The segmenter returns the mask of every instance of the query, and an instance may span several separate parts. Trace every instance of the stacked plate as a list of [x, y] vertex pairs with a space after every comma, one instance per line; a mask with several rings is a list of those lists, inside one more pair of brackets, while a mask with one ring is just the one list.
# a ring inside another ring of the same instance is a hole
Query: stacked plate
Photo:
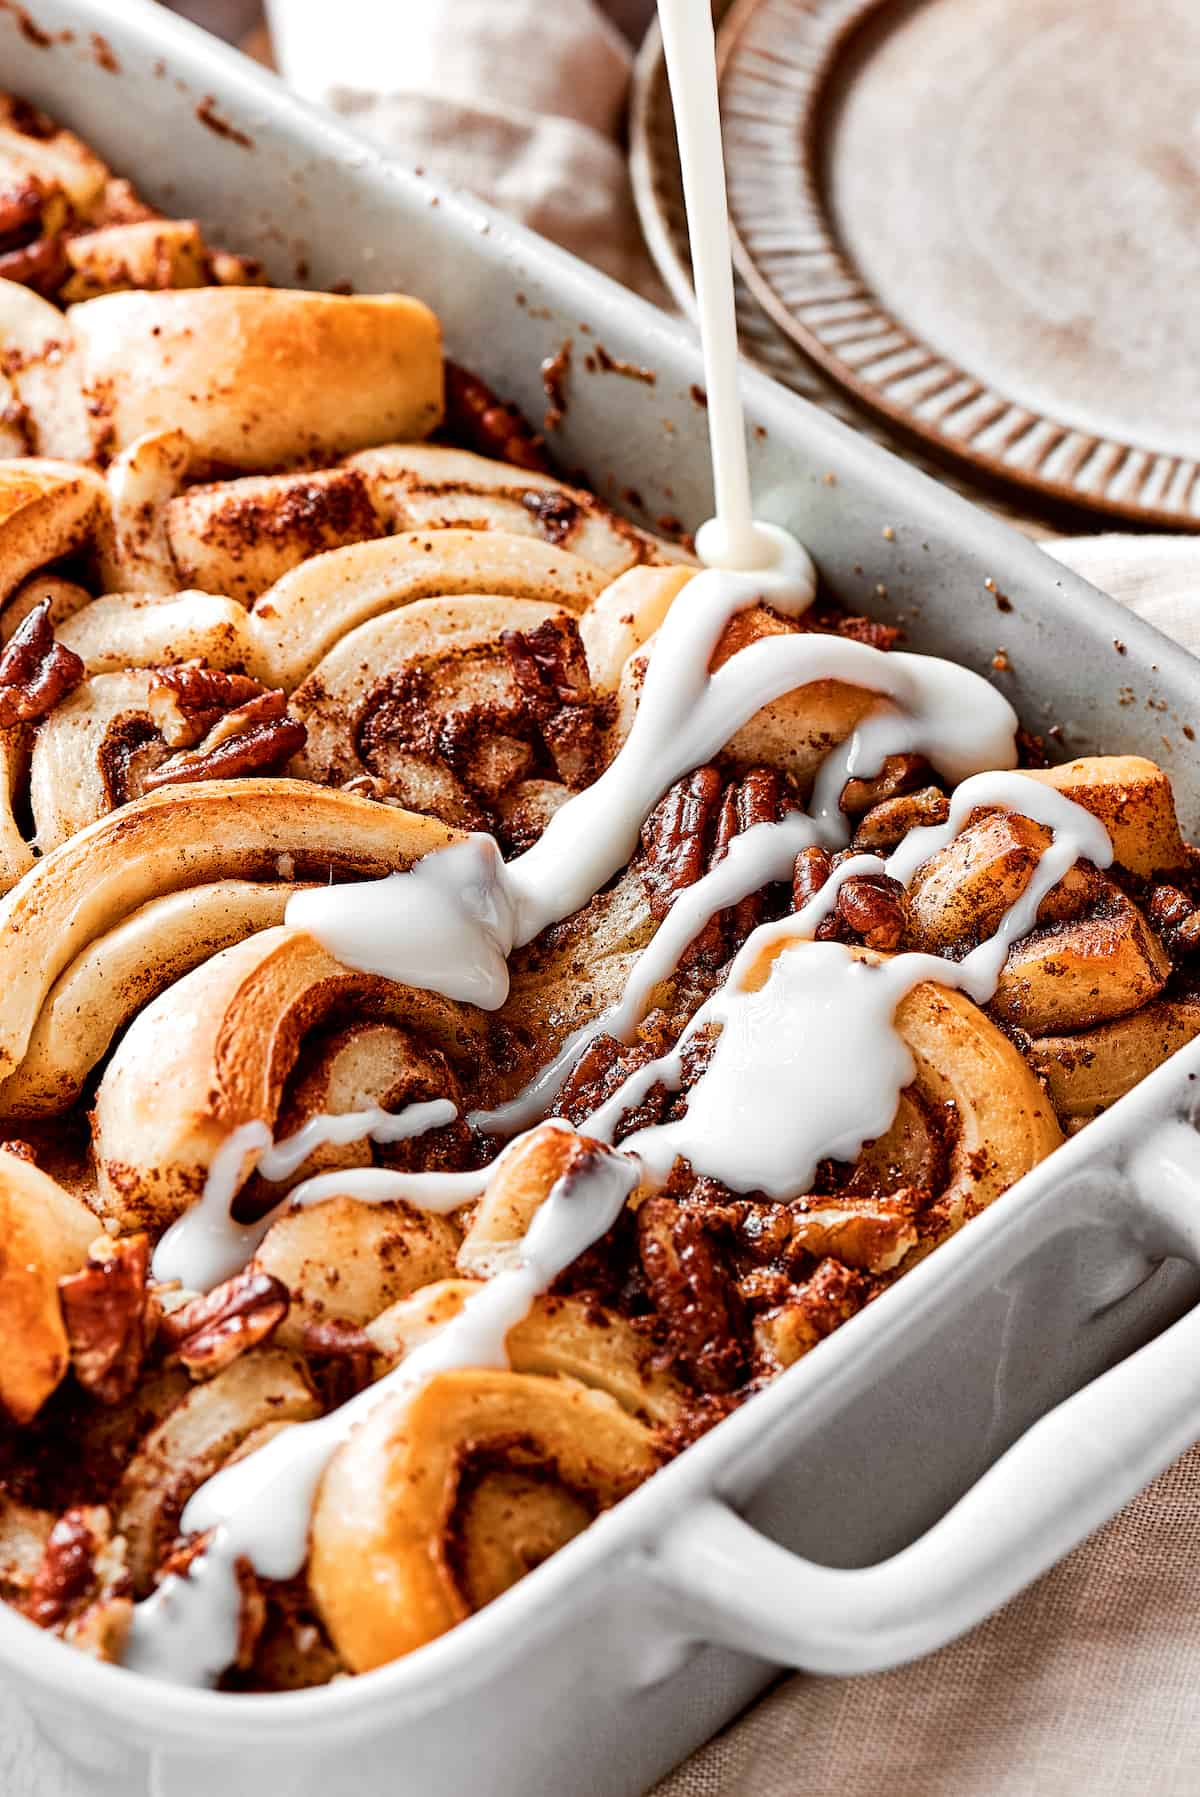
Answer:
[[[1200, 143], [1188, 70], [1200, 66], [1200, 13], [1191, 0], [1157, 0], [1150, 10], [1115, 0], [790, 0], [714, 0], [743, 350], [780, 380], [916, 460], [937, 463], [940, 477], [1017, 515], [1079, 519], [1083, 510], [1141, 524], [1200, 530], [1200, 312], [1191, 301], [1200, 267]], [[635, 80], [631, 174], [644, 231], [664, 278], [685, 311], [693, 305], [686, 229], [662, 46], [655, 27], [640, 53]]]

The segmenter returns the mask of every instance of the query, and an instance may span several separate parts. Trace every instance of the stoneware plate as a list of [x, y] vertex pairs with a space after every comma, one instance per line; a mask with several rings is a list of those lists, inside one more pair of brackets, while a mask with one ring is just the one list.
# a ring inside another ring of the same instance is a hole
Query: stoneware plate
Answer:
[[772, 321], [848, 392], [938, 449], [1054, 498], [1142, 521], [1200, 529], [1200, 315], [1193, 299], [1200, 265], [1200, 137], [1197, 133], [1195, 71], [1200, 65], [1200, 10], [1193, 0], [1086, 0], [736, 0], [721, 27], [722, 90], [732, 211], [741, 273]]
[[[688, 317], [694, 317], [694, 290], [673, 113], [659, 29], [655, 22], [647, 33], [635, 63], [631, 100], [630, 167], [634, 198], [648, 248], [675, 303]], [[735, 278], [739, 339], [743, 354], [781, 383], [968, 496], [985, 499], [989, 506], [1034, 535], [1045, 534], [1045, 527], [1009, 488], [995, 488], [975, 471], [958, 478], [953, 468], [913, 450], [917, 441], [852, 395], [765, 312], [740, 273]], [[713, 0], [713, 18], [719, 23], [730, 10], [732, 0]]]

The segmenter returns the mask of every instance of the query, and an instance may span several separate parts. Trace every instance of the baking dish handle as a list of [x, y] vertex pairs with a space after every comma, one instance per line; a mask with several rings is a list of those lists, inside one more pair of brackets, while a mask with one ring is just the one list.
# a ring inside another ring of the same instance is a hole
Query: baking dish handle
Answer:
[[[1200, 1304], [1153, 1340], [1066, 1400], [1031, 1427], [929, 1531], [894, 1557], [863, 1569], [834, 1569], [805, 1560], [769, 1539], [715, 1496], [680, 1518], [663, 1537], [654, 1556], [655, 1571], [683, 1604], [686, 1622], [700, 1636], [777, 1663], [830, 1675], [882, 1671], [932, 1652], [969, 1630], [1018, 1593], [1110, 1517], [1200, 1436]], [[1200, 1263], [1200, 1138], [1185, 1124], [1164, 1125], [1141, 1149], [1130, 1170], [1139, 1210], [1154, 1223], [1162, 1250]]]

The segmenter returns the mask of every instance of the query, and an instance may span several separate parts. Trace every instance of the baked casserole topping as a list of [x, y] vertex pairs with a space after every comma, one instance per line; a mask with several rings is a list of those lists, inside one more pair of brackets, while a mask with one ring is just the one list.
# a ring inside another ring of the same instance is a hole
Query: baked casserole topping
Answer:
[[0, 107], [0, 967], [0, 1343], [0, 1596], [83, 1650], [157, 1676], [237, 1690], [292, 1689], [371, 1669], [429, 1642], [510, 1587], [770, 1378], [802, 1357], [1200, 1030], [1200, 866], [1179, 832], [1168, 774], [1139, 756], [1086, 757], [1054, 767], [980, 675], [905, 650], [894, 627], [840, 610], [784, 533], [762, 575], [722, 576], [554, 476], [538, 436], [476, 376], [444, 361], [438, 320], [417, 298], [278, 291], [183, 221], [158, 218], [72, 134], [12, 99]]

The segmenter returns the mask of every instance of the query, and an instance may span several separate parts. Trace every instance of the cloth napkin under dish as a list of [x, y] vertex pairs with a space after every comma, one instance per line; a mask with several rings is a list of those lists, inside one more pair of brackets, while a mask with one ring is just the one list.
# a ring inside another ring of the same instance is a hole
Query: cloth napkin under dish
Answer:
[[[917, 1665], [863, 1679], [790, 1677], [659, 1785], [653, 1797], [1047, 1797], [1196, 1797], [1200, 1769], [1200, 1449], [1194, 1449], [1055, 1570], [964, 1640]], [[661, 293], [638, 234], [619, 137], [630, 66], [628, 44], [592, 0], [406, 0], [402, 6], [366, 0], [267, 0], [274, 55], [287, 81], [390, 149], [399, 160], [471, 189], [652, 298]], [[1200, 651], [1200, 540], [1109, 535], [1045, 544], [1046, 549], [1184, 644]], [[114, 1785], [65, 1765], [16, 1700], [0, 1690], [0, 1791], [7, 1797], [92, 1797]], [[608, 14], [636, 6], [638, 0], [609, 0]]]

